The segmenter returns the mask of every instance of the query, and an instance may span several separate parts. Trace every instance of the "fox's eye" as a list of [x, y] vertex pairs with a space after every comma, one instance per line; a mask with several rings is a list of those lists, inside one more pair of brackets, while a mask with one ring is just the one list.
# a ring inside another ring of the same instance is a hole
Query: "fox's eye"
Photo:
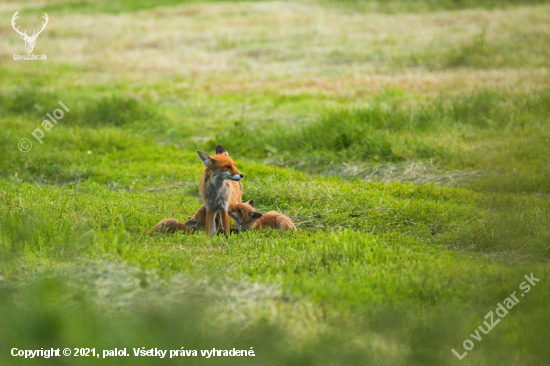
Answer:
[[241, 214], [241, 210], [239, 209], [237, 209], [237, 211], [240, 215]]
[[224, 168], [228, 168], [229, 170], [230, 166], [229, 165], [225, 165], [227, 166], [224, 166]]

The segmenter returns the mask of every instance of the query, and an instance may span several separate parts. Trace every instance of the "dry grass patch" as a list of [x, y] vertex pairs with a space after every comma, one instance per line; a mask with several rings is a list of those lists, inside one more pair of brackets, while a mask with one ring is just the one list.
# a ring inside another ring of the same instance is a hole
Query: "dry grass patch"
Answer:
[[[47, 68], [68, 65], [79, 68], [81, 76], [88, 83], [103, 83], [126, 79], [136, 85], [151, 82], [168, 81], [176, 78], [189, 80], [189, 89], [209, 94], [276, 89], [283, 94], [307, 92], [354, 98], [372, 94], [391, 87], [422, 94], [436, 94], [450, 90], [460, 92], [486, 88], [535, 91], [550, 84], [546, 57], [542, 53], [530, 62], [525, 61], [550, 39], [550, 5], [491, 11], [477, 10], [423, 14], [393, 14], [352, 13], [322, 6], [312, 2], [254, 2], [250, 3], [214, 3], [192, 4], [119, 15], [101, 14], [49, 14], [52, 20], [37, 46], [37, 52], [49, 55]], [[460, 51], [485, 25], [487, 30], [484, 36], [488, 44], [510, 46], [498, 48], [458, 68], [454, 65], [441, 69], [447, 57], [461, 57], [448, 53]], [[23, 51], [21, 42], [7, 24], [1, 32], [14, 35], [0, 39], [0, 57], [8, 58]], [[502, 66], [497, 69], [484, 66], [493, 62]], [[29, 67], [12, 61], [8, 67]], [[101, 73], [109, 73], [111, 77], [101, 77]]]

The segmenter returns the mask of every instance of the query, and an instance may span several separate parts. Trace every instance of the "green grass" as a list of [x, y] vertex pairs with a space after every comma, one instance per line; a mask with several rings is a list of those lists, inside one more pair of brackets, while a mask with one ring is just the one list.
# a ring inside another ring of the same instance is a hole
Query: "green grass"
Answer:
[[[499, 9], [514, 6], [523, 6], [548, 3], [544, 0], [485, 0], [481, 1], [463, 0], [430, 1], [422, 0], [401, 0], [391, 1], [383, 0], [379, 1], [373, 0], [323, 0], [318, 2], [332, 8], [337, 7], [353, 11], [377, 11], [385, 13], [414, 12], [429, 12], [445, 10], [478, 9]], [[161, 1], [145, 0], [123, 0], [115, 2], [102, 2], [86, 0], [56, 0], [51, 4], [34, 9], [30, 8], [34, 11], [46, 12], [59, 11], [92, 13], [97, 12], [105, 12], [115, 14], [119, 14], [123, 12], [131, 12], [154, 9], [160, 7], [171, 7], [186, 4], [192, 4], [202, 2], [195, 0], [165, 0]], [[218, 2], [221, 0], [208, 0], [203, 2]], [[243, 0], [232, 0], [236, 2]]]
[[[549, 194], [550, 93], [544, 71], [549, 40], [540, 8], [517, 2], [410, 2], [311, 3], [163, 3], [174, 8], [151, 10], [141, 30], [119, 40], [87, 38], [86, 27], [108, 20], [117, 35], [128, 11], [158, 9], [156, 2], [56, 1], [32, 9], [69, 17], [52, 28], [48, 41], [60, 50], [73, 45], [83, 60], [59, 51], [50, 63], [2, 64], [0, 71], [0, 317], [0, 364], [165, 364], [198, 363], [282, 365], [547, 365], [550, 235]], [[169, 216], [184, 222], [201, 205], [198, 184], [203, 167], [195, 150], [212, 153], [222, 143], [243, 173], [243, 200], [253, 199], [259, 212], [277, 210], [291, 217], [298, 227], [297, 233], [268, 230], [211, 238], [203, 234], [149, 235], [145, 231]], [[169, 349], [254, 349], [256, 358], [180, 359], [62, 357], [30, 361], [9, 355], [12, 349], [66, 348], [127, 349], [134, 347]], [[530, 273], [541, 280], [460, 362], [453, 354], [484, 320], [484, 316], [514, 292]], [[71, 110], [49, 131], [45, 131], [42, 145], [31, 134], [58, 106], [60, 100]], [[186, 26], [167, 38], [163, 28], [175, 21]], [[30, 138], [33, 148], [24, 154], [17, 147], [19, 139]], [[523, 22], [509, 10], [477, 11], [510, 7], [532, 18]], [[471, 19], [495, 19], [480, 33]], [[82, 34], [72, 29], [71, 14], [82, 17]], [[115, 49], [129, 65], [117, 63], [105, 49]], [[430, 31], [418, 39], [414, 24]], [[453, 28], [465, 18], [470, 29]], [[396, 80], [379, 86], [379, 78]], [[280, 51], [294, 46], [292, 56]], [[98, 51], [98, 59], [84, 57]]]
[[[228, 129], [223, 130], [211, 141], [210, 148], [216, 140], [229, 140], [228, 147], [244, 155], [266, 160], [274, 156], [278, 164], [299, 166], [309, 171], [318, 172], [330, 170], [331, 166], [343, 162], [369, 163], [431, 160], [444, 166], [462, 169], [466, 168], [487, 170], [488, 175], [476, 184], [477, 188], [489, 191], [529, 191], [548, 192], [548, 156], [545, 148], [550, 142], [547, 129], [550, 100], [548, 90], [530, 96], [516, 95], [505, 95], [491, 91], [486, 91], [466, 96], [441, 97], [431, 101], [418, 103], [413, 107], [404, 107], [412, 101], [385, 94], [383, 100], [374, 100], [369, 107], [327, 111], [325, 115], [312, 122], [294, 126], [283, 123], [270, 122], [270, 127], [266, 128], [263, 122], [251, 125], [243, 125], [237, 121]], [[523, 171], [521, 175], [514, 174], [519, 170]]]
[[[489, 309], [515, 288], [523, 275], [534, 268], [544, 278], [548, 270], [536, 261], [547, 259], [548, 217], [543, 211], [549, 200], [508, 197], [509, 202], [494, 213], [485, 212], [486, 205], [502, 204], [502, 199], [464, 190], [423, 185], [347, 182], [341, 179], [317, 177], [290, 170], [237, 160], [246, 177], [244, 199], [254, 198], [260, 211], [280, 209], [293, 218], [300, 228], [298, 233], [256, 232], [211, 240], [204, 235], [149, 236], [142, 233], [162, 218], [175, 217], [183, 221], [200, 205], [196, 181], [202, 168], [194, 152], [184, 152], [172, 146], [162, 146], [136, 132], [110, 127], [66, 127], [51, 134], [42, 146], [37, 146], [20, 161], [21, 153], [5, 161], [7, 174], [1, 184], [1, 232], [3, 275], [17, 290], [27, 271], [42, 279], [48, 271], [65, 273], [65, 263], [106, 260], [153, 272], [167, 279], [185, 272], [191, 279], [208, 276], [221, 287], [226, 280], [279, 286], [282, 292], [274, 297], [281, 312], [287, 314], [304, 302], [311, 303], [314, 310], [302, 309], [281, 327], [303, 324], [313, 310], [313, 323], [327, 322], [328, 328], [315, 331], [319, 338], [309, 339], [290, 330], [278, 330], [301, 345], [288, 349], [289, 355], [296, 351], [311, 360], [328, 358], [323, 339], [345, 330], [345, 339], [373, 332], [401, 346], [389, 362], [413, 364], [419, 359], [429, 359], [436, 364], [445, 362], [447, 352], [438, 347], [454, 347], [480, 319], [479, 309]], [[26, 321], [31, 327], [36, 322], [51, 322], [61, 328], [58, 343], [79, 346], [65, 338], [79, 329], [64, 322], [64, 305], [56, 302], [50, 310]], [[165, 347], [170, 347], [151, 325], [125, 321], [114, 326], [121, 331], [139, 335], [142, 342], [153, 337]], [[423, 341], [406, 336], [410, 327], [422, 329], [440, 316], [444, 309], [452, 309], [464, 319], [429, 328]], [[505, 225], [500, 215], [515, 207], [524, 211], [513, 225]], [[110, 322], [94, 310], [80, 309], [78, 304], [75, 317], [97, 318], [97, 323]], [[548, 287], [543, 285], [532, 299], [532, 317], [545, 319], [536, 306], [539, 296], [547, 296]], [[367, 340], [361, 347], [349, 352], [365, 357], [371, 353], [381, 356]], [[476, 258], [477, 254], [460, 254], [464, 252], [503, 255], [508, 258], [502, 263]], [[144, 311], [169, 322], [171, 315], [151, 304]], [[85, 292], [91, 279], [86, 275], [75, 284], [61, 285]], [[514, 246], [514, 239], [522, 239], [528, 231], [532, 245], [527, 247]], [[107, 341], [109, 348], [131, 340], [121, 335]], [[520, 256], [534, 260], [510, 267], [506, 262]], [[446, 335], [433, 345], [427, 340], [434, 331]], [[506, 325], [516, 334], [528, 331], [515, 324]], [[102, 332], [84, 338], [96, 345]], [[260, 312], [273, 325], [279, 317]], [[41, 340], [16, 334], [30, 344]], [[247, 320], [246, 330], [260, 325], [253, 320]], [[238, 345], [240, 333], [226, 336]], [[308, 346], [324, 350], [314, 355], [308, 352]], [[268, 345], [269, 352], [280, 353], [275, 345]], [[416, 320], [420, 313], [429, 320], [420, 323]], [[513, 231], [525, 224], [529, 225], [520, 233]], [[399, 328], [380, 326], [389, 321]], [[494, 235], [494, 229], [502, 227], [507, 229]], [[401, 307], [411, 308], [405, 313], [395, 310]], [[408, 346], [417, 349], [416, 353], [407, 353]], [[482, 357], [493, 357], [489, 348]], [[18, 126], [8, 123], [12, 132]], [[24, 322], [15, 316], [10, 321]], [[271, 335], [261, 340], [270, 343]], [[217, 338], [205, 336], [212, 343]], [[109, 302], [101, 307], [116, 306]], [[345, 351], [340, 357], [350, 357]]]
[[540, 4], [546, 2], [543, 0], [485, 0], [481, 1], [463, 0], [406, 0], [396, 0], [392, 1], [384, 0], [377, 1], [373, 0], [324, 0], [320, 3], [328, 4], [332, 6], [343, 6], [354, 10], [373, 11], [379, 11], [384, 13], [417, 12], [421, 13], [428, 12], [447, 10], [480, 9], [499, 9], [514, 6], [523, 6]]
[[[190, 149], [213, 150], [220, 141], [238, 156], [297, 168], [316, 173], [329, 171], [345, 162], [367, 165], [413, 161], [430, 161], [447, 168], [480, 170], [482, 177], [470, 186], [483, 191], [547, 193], [550, 189], [548, 182], [548, 146], [550, 139], [547, 129], [550, 101], [550, 93], [547, 89], [533, 95], [505, 94], [487, 90], [467, 96], [444, 96], [426, 101], [412, 101], [402, 94], [388, 92], [368, 102], [369, 107], [342, 107], [316, 110], [321, 115], [310, 122], [305, 119], [274, 121], [267, 116], [247, 121], [239, 112], [239, 100], [212, 98], [199, 102], [226, 107], [213, 117], [187, 107], [174, 107], [168, 104], [158, 107], [154, 103], [117, 95], [79, 101], [49, 92], [42, 93], [29, 89], [16, 89], [15, 93], [3, 93], [1, 107], [8, 115], [34, 117], [38, 121], [48, 112], [47, 105], [55, 105], [60, 98], [70, 105], [78, 105], [59, 122], [66, 126], [97, 127], [101, 126], [126, 127], [131, 131], [156, 135], [173, 144]], [[287, 110], [289, 105], [306, 103], [310, 99], [306, 96], [292, 101], [280, 101], [276, 98], [263, 98], [262, 103], [274, 110]], [[22, 163], [19, 153], [6, 147], [5, 174], [10, 174], [10, 167]], [[110, 130], [106, 138], [111, 139], [110, 149], [128, 148], [129, 142], [117, 136], [119, 130]], [[36, 172], [43, 178], [59, 180], [64, 174]], [[31, 159], [48, 170], [48, 164], [41, 165], [41, 161], [53, 161], [51, 156], [43, 155], [37, 159]], [[64, 161], [71, 158], [64, 153], [58, 158]], [[61, 145], [75, 143], [71, 141], [59, 141]], [[90, 150], [96, 147], [97, 139], [90, 146]], [[59, 139], [59, 134], [52, 134], [52, 139]], [[86, 133], [79, 128], [76, 133]]]
[[[161, 1], [145, 0], [124, 0], [113, 2], [108, 2], [84, 0], [57, 0], [48, 5], [29, 9], [35, 12], [56, 12], [61, 11], [79, 13], [105, 13], [118, 14], [126, 12], [130, 12], [145, 11], [161, 7], [172, 7], [184, 4], [195, 4], [201, 2], [196, 0], [165, 0]], [[221, 0], [207, 0], [207, 2], [218, 2]]]

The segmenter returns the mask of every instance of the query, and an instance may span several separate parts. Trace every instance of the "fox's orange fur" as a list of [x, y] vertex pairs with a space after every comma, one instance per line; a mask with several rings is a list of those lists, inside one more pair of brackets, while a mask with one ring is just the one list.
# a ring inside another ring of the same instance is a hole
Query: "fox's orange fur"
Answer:
[[223, 230], [228, 235], [230, 231], [228, 210], [230, 206], [234, 206], [242, 201], [242, 187], [240, 181], [244, 175], [240, 173], [235, 164], [221, 145], [216, 146], [216, 155], [210, 156], [202, 152], [197, 151], [199, 157], [205, 166], [200, 186], [201, 197], [205, 207], [206, 212], [205, 223], [205, 230], [210, 236], [214, 236], [218, 230], [217, 226], [219, 226], [219, 216]]
[[[206, 215], [206, 210], [204, 206], [196, 211], [193, 216], [189, 218], [188, 222], [183, 223], [173, 218], [164, 219], [157, 224], [154, 228], [154, 232], [159, 233], [174, 233], [178, 231], [183, 231], [187, 233], [194, 233], [200, 231], [205, 231]], [[216, 223], [221, 229], [221, 218], [217, 218]]]
[[199, 231], [205, 231], [205, 226], [206, 210], [203, 206], [197, 210], [191, 218], [185, 223], [180, 222], [176, 219], [172, 218], [165, 219], [161, 221], [153, 228], [156, 233], [174, 233], [178, 231], [184, 231], [189, 233], [193, 233]]
[[175, 219], [173, 218], [169, 218], [161, 221], [154, 227], [154, 232], [159, 233], [174, 233], [178, 231], [193, 232], [196, 230], [186, 227], [184, 223], [179, 222]]
[[240, 203], [230, 208], [230, 213], [234, 220], [239, 223], [241, 231], [245, 231], [249, 228], [258, 229], [265, 227], [270, 227], [275, 229], [288, 230], [296, 230], [296, 227], [290, 218], [280, 213], [273, 211], [263, 214], [256, 211], [253, 207], [253, 202], [252, 200], [245, 203]]
[[204, 206], [203, 206], [197, 210], [194, 214], [194, 215], [183, 225], [192, 230], [199, 231], [205, 231], [206, 214], [206, 210]]

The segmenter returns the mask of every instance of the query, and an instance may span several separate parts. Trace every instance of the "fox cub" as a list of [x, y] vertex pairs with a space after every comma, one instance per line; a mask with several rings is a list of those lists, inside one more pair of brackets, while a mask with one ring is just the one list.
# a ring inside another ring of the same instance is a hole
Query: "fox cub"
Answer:
[[237, 168], [235, 163], [221, 145], [216, 146], [216, 155], [210, 156], [203, 152], [197, 151], [199, 157], [205, 167], [202, 179], [199, 187], [202, 200], [206, 211], [205, 220], [205, 230], [210, 236], [214, 236], [221, 227], [226, 234], [230, 233], [228, 208], [242, 202], [242, 186], [240, 181], [244, 176]]
[[206, 210], [204, 206], [195, 212], [193, 216], [185, 223], [180, 222], [176, 219], [172, 218], [165, 219], [159, 222], [154, 228], [154, 232], [159, 233], [174, 233], [178, 231], [184, 231], [189, 233], [193, 233], [199, 231], [204, 231], [205, 229]]
[[[186, 227], [184, 223], [182, 223], [177, 220], [173, 218], [169, 218], [163, 220], [156, 224], [154, 228], [154, 232], [159, 234], [168, 233], [174, 233], [178, 231], [193, 232], [196, 230]], [[149, 229], [146, 233], [150, 233]]]
[[234, 206], [230, 207], [230, 215], [240, 226], [240, 231], [245, 231], [249, 228], [258, 229], [265, 227], [270, 227], [275, 229], [288, 230], [296, 230], [296, 227], [290, 218], [284, 215], [274, 211], [271, 211], [265, 214], [262, 214], [256, 211], [253, 207], [254, 202], [251, 200], [246, 203], [240, 203]]
[[[180, 222], [173, 218], [166, 219], [159, 222], [154, 228], [154, 232], [159, 233], [174, 233], [178, 231], [183, 231], [187, 233], [194, 233], [200, 231], [205, 231], [206, 215], [206, 210], [204, 206], [197, 210], [193, 216], [185, 223]], [[217, 226], [221, 229], [221, 222], [219, 217], [217, 220]], [[231, 233], [236, 233], [236, 230], [231, 229]]]

